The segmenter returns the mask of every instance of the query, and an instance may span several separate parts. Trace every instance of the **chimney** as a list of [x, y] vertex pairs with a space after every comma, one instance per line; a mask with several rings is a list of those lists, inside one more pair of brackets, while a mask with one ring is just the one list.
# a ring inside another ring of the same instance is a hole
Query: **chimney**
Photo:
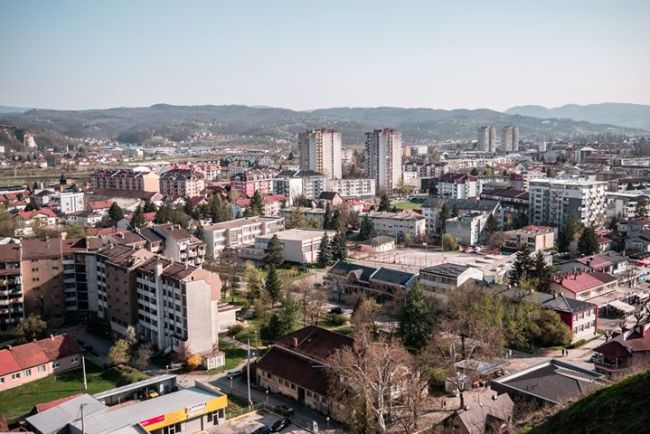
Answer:
[[296, 348], [298, 347], [298, 339], [299, 338], [295, 337], [293, 339], [293, 347]]
[[648, 327], [649, 324], [640, 324], [638, 328], [638, 332], [641, 338], [645, 338]]
[[54, 335], [51, 334], [50, 336], [50, 340], [54, 340]]

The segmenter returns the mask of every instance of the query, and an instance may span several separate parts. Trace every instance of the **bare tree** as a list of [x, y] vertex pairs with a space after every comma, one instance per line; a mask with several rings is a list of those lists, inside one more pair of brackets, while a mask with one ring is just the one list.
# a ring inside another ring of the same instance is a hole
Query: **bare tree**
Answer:
[[355, 302], [351, 318], [351, 322], [356, 331], [367, 330], [371, 330], [376, 333], [375, 321], [380, 310], [379, 304], [372, 298], [368, 298], [362, 295]]
[[294, 284], [291, 289], [292, 292], [296, 294], [296, 299], [301, 301], [302, 305], [303, 321], [304, 325], [318, 325], [320, 319], [323, 312], [323, 307], [327, 299], [326, 294], [322, 291], [315, 288], [311, 285], [302, 283], [304, 284]]
[[340, 407], [347, 421], [355, 432], [362, 433], [379, 432], [384, 434], [387, 430], [385, 417], [391, 413], [393, 400], [401, 394], [403, 384], [408, 376], [411, 357], [402, 347], [384, 340], [372, 340], [370, 333], [364, 329], [357, 331], [353, 347], [346, 347], [339, 350], [328, 360], [332, 394], [338, 402], [346, 403]]

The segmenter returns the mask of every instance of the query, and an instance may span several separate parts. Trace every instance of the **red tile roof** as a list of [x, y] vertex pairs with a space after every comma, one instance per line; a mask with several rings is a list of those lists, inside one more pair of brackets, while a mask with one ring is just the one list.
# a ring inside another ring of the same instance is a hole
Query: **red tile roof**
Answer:
[[39, 210], [29, 211], [25, 211], [23, 210], [18, 212], [18, 215], [21, 219], [26, 220], [30, 220], [35, 216], [36, 216], [40, 214], [44, 215], [48, 217], [56, 217], [56, 215], [51, 209], [47, 208], [40, 208]]
[[11, 351], [7, 349], [2, 349], [4, 350], [0, 350], [0, 376], [3, 376], [7, 374], [21, 370], [20, 366], [13, 356]]
[[599, 272], [579, 272], [574, 274], [561, 274], [555, 277], [554, 281], [566, 289], [574, 293], [578, 293], [602, 286], [605, 284], [616, 280], [617, 279], [607, 273]]
[[10, 350], [15, 360], [22, 369], [33, 367], [45, 364], [50, 361], [47, 356], [35, 341], [12, 347]]
[[53, 336], [37, 341], [36, 343], [51, 361], [66, 357], [73, 355], [80, 354], [81, 350], [75, 340], [70, 336], [64, 334], [62, 335]]
[[62, 358], [77, 354], [81, 354], [81, 350], [74, 339], [67, 335], [53, 336], [37, 341], [11, 347], [6, 349], [0, 350], [0, 375], [3, 375], [52, 362]]
[[48, 402], [36, 404], [34, 408], [38, 414], [39, 413], [48, 410], [70, 400], [82, 395], [80, 392], [76, 394], [65, 397], [53, 400]]
[[88, 207], [92, 210], [106, 209], [110, 208], [113, 202], [113, 201], [107, 199], [107, 200], [88, 201]]

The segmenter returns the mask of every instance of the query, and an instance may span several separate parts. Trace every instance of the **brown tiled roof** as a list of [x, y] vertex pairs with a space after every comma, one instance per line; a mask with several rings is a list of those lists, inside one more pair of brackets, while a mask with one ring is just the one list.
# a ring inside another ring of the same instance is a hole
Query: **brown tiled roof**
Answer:
[[62, 249], [61, 246], [61, 239], [55, 238], [46, 240], [30, 239], [25, 239], [22, 241], [23, 253], [23, 260], [42, 259], [60, 258]]
[[119, 245], [110, 245], [97, 252], [102, 256], [106, 258], [109, 262], [122, 267], [130, 267], [134, 265], [133, 259], [148, 258], [154, 254], [144, 249], [135, 249], [129, 246]]
[[269, 372], [274, 375], [287, 380], [304, 388], [315, 392], [321, 395], [326, 395], [328, 390], [328, 379], [326, 370], [323, 367], [315, 366], [312, 360], [299, 356], [279, 347], [272, 347], [270, 351], [258, 362], [257, 368]]
[[36, 343], [49, 359], [51, 362], [61, 358], [70, 356], [80, 354], [81, 350], [74, 338], [65, 334], [54, 336], [37, 341]]
[[338, 349], [344, 347], [353, 345], [353, 338], [322, 328], [314, 326], [309, 326], [279, 338], [275, 342], [276, 346], [287, 348], [311, 358], [317, 360], [324, 362]]
[[0, 263], [15, 262], [20, 262], [20, 254], [21, 248], [19, 244], [15, 244], [7, 244], [0, 246]]

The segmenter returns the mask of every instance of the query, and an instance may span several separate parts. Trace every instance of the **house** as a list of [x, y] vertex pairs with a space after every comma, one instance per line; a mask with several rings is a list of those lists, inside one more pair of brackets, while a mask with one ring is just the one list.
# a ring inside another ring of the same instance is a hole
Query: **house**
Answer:
[[74, 339], [66, 334], [62, 334], [15, 346], [10, 346], [0, 351], [0, 391], [7, 390], [51, 375], [66, 372], [81, 367], [81, 350]]
[[[132, 214], [126, 216], [120, 220], [116, 223], [116, 227], [123, 229], [131, 229], [131, 223], [133, 216]], [[155, 211], [143, 214], [144, 219], [147, 225], [152, 225], [156, 215]]]
[[383, 267], [379, 268], [369, 267], [347, 262], [339, 261], [329, 269], [324, 278], [327, 286], [333, 291], [338, 293], [339, 300], [345, 295], [363, 294], [374, 297], [377, 301], [381, 302], [400, 297], [410, 290], [417, 281], [417, 275], [412, 273], [395, 270]]
[[57, 222], [56, 214], [50, 208], [42, 208], [32, 211], [19, 211], [14, 218], [19, 227], [15, 230], [17, 235], [30, 236], [34, 234], [33, 227], [35, 225], [41, 225], [44, 227], [48, 227], [55, 226]]
[[71, 214], [68, 214], [65, 218], [67, 222], [81, 225], [85, 227], [92, 227], [101, 222], [103, 218], [106, 214], [100, 214], [90, 210], [86, 210]]
[[365, 241], [362, 241], [358, 243], [360, 250], [364, 252], [378, 253], [382, 253], [394, 250], [396, 247], [396, 240], [392, 237], [380, 235]]
[[568, 326], [571, 332], [572, 342], [584, 339], [591, 339], [597, 335], [598, 319], [599, 308], [596, 304], [569, 298], [561, 294], [550, 294], [538, 292], [534, 292], [524, 297], [523, 301], [539, 304], [558, 313], [563, 322]]
[[552, 359], [509, 375], [492, 380], [490, 387], [498, 393], [506, 393], [513, 398], [522, 398], [533, 401], [541, 405], [561, 405], [582, 397], [604, 386], [603, 375], [557, 359]]
[[595, 362], [596, 370], [613, 378], [617, 378], [636, 371], [648, 369], [650, 366], [650, 324], [640, 324], [629, 330], [623, 331], [598, 347], [593, 350], [601, 356]]
[[555, 231], [553, 227], [530, 225], [522, 228], [505, 232], [506, 240], [504, 247], [513, 250], [519, 250], [526, 246], [534, 252], [546, 250], [554, 248], [555, 240]]
[[441, 264], [421, 269], [419, 275], [419, 280], [425, 289], [432, 292], [446, 293], [460, 287], [468, 282], [475, 281], [483, 281], [483, 271], [469, 266], [450, 263]]
[[512, 420], [514, 408], [514, 403], [507, 393], [498, 394], [489, 388], [478, 390], [465, 393], [465, 407], [454, 411], [440, 422], [433, 427], [432, 431], [434, 434], [455, 433], [477, 434], [492, 433], [502, 433], [509, 432], [509, 427]]
[[318, 201], [323, 205], [327, 203], [332, 207], [337, 207], [343, 204], [343, 200], [341, 196], [337, 192], [333, 191], [323, 191], [318, 197]]
[[[263, 215], [268, 216], [275, 216], [279, 215], [280, 211], [283, 207], [287, 199], [282, 195], [276, 195], [268, 194], [263, 197], [264, 208], [263, 211]], [[249, 198], [239, 198], [233, 202], [233, 215], [243, 215], [244, 211], [249, 208], [251, 201]]]
[[333, 402], [329, 395], [329, 388], [330, 380], [324, 368], [330, 356], [341, 348], [352, 347], [353, 338], [315, 326], [309, 326], [284, 336], [275, 341], [271, 348], [258, 363], [256, 369], [257, 385], [274, 393], [278, 393], [289, 397], [310, 408], [329, 415], [333, 408]]
[[572, 273], [566, 272], [554, 274], [551, 284], [551, 289], [555, 292], [563, 295], [567, 298], [584, 301], [609, 293], [615, 290], [617, 285], [617, 278], [609, 274], [598, 271], [577, 271]]

